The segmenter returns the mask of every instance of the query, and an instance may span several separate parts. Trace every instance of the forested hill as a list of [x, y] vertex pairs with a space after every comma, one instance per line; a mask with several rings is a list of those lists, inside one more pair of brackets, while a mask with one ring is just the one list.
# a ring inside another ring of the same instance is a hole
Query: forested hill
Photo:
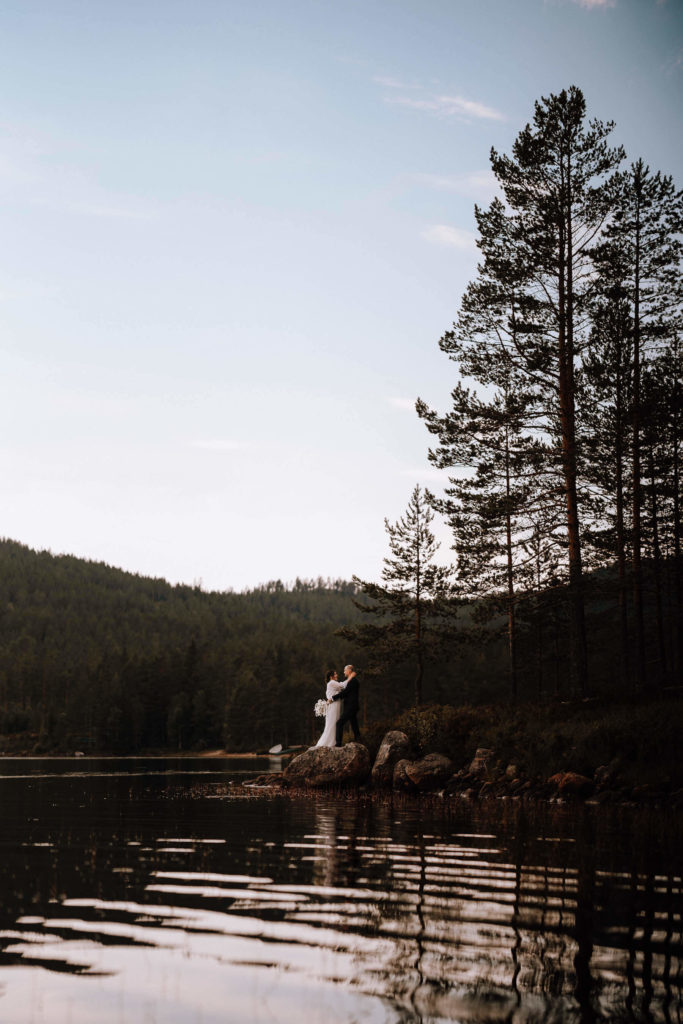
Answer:
[[225, 745], [238, 749], [309, 740], [316, 725], [311, 714], [312, 703], [321, 695], [323, 675], [328, 665], [340, 666], [354, 654], [334, 633], [338, 627], [357, 619], [353, 585], [342, 581], [297, 581], [290, 589], [277, 581], [244, 593], [219, 593], [134, 575], [99, 563], [34, 550], [10, 540], [0, 540], [0, 734], [33, 733], [37, 749], [86, 749], [121, 752], [158, 748], [186, 749]]
[[[365, 618], [354, 604], [355, 586], [345, 581], [299, 581], [287, 588], [279, 580], [243, 593], [217, 593], [128, 573], [100, 563], [33, 550], [11, 540], [0, 540], [0, 751], [85, 751], [121, 753], [170, 749], [182, 751], [221, 747], [236, 750], [259, 750], [280, 742], [286, 745], [313, 742], [321, 728], [311, 709], [324, 690], [324, 672], [352, 660], [366, 670], [373, 660], [372, 651], [359, 651], [335, 632]], [[498, 633], [470, 644], [454, 638], [426, 673], [424, 698], [427, 703], [482, 703], [509, 698], [503, 616]], [[567, 697], [571, 692], [567, 666], [567, 632], [561, 592], [548, 591], [528, 610], [519, 641], [523, 699]], [[362, 719], [388, 722], [413, 703], [414, 667], [389, 650], [376, 676], [364, 672]], [[592, 642], [591, 657], [603, 696], [609, 691], [617, 651], [613, 639], [616, 605], [610, 581], [594, 577], [589, 608]]]

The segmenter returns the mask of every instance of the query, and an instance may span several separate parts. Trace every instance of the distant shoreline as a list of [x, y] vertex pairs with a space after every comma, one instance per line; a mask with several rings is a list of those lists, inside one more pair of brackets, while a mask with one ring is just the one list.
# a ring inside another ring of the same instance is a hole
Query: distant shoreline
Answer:
[[28, 759], [35, 760], [71, 760], [78, 761], [96, 758], [100, 760], [137, 760], [142, 759], [151, 760], [156, 759], [165, 760], [169, 758], [217, 758], [229, 760], [242, 760], [249, 759], [260, 760], [281, 759], [283, 755], [274, 755], [254, 753], [238, 753], [219, 750], [196, 752], [180, 752], [121, 754], [87, 752], [77, 755], [73, 753], [62, 753], [36, 754], [29, 752], [0, 753], [0, 760]]

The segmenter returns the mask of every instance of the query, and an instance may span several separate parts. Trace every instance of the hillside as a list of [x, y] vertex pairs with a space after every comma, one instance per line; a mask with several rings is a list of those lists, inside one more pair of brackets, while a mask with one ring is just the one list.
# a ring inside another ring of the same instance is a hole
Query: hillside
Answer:
[[[155, 750], [195, 750], [224, 746], [235, 751], [311, 742], [321, 729], [311, 710], [322, 693], [325, 670], [352, 661], [367, 669], [371, 658], [334, 634], [338, 627], [359, 621], [353, 584], [342, 581], [298, 581], [288, 588], [277, 580], [244, 593], [212, 592], [128, 573], [101, 563], [34, 550], [11, 540], [0, 540], [0, 751], [42, 751], [75, 750], [120, 753]], [[440, 705], [506, 704], [509, 694], [503, 617], [498, 633], [463, 644], [463, 633], [455, 633], [441, 661], [429, 666], [425, 682], [425, 703]], [[560, 593], [551, 590], [536, 601], [520, 638], [521, 702], [570, 698], [567, 629]], [[627, 697], [614, 670], [618, 655], [615, 639], [616, 603], [610, 578], [600, 573], [590, 575], [589, 630], [595, 694], [611, 703]], [[364, 672], [362, 717], [371, 734], [371, 723], [390, 722], [412, 705], [412, 666], [386, 662], [374, 676]]]
[[341, 581], [297, 582], [291, 589], [276, 581], [246, 593], [207, 593], [196, 587], [171, 585], [164, 580], [147, 578], [74, 557], [37, 552], [9, 539], [0, 541], [0, 734], [33, 733], [37, 749], [74, 748], [125, 752], [153, 748], [184, 749], [226, 744], [239, 749], [281, 742], [304, 742], [312, 728], [310, 708], [320, 694], [322, 676], [329, 663], [339, 666], [351, 655], [333, 631], [359, 615], [352, 602], [353, 586]]

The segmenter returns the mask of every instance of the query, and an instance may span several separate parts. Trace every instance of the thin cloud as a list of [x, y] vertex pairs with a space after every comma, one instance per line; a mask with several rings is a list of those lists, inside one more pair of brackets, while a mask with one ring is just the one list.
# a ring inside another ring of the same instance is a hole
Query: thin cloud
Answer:
[[59, 295], [59, 289], [54, 283], [48, 284], [28, 279], [16, 278], [3, 275], [0, 279], [0, 302], [7, 302], [15, 300], [38, 299], [48, 299]]
[[425, 229], [422, 233], [422, 237], [427, 241], [443, 246], [455, 248], [464, 251], [472, 251], [476, 250], [476, 238], [473, 233], [464, 229], [448, 225], [438, 224]]
[[681, 50], [664, 64], [664, 69], [667, 74], [676, 73], [683, 65], [683, 50]]
[[395, 89], [408, 89], [412, 87], [396, 79], [389, 76], [374, 76], [373, 81], [386, 88]]
[[448, 476], [446, 471], [432, 467], [403, 469], [400, 474], [402, 477], [406, 477], [423, 481], [444, 484], [448, 484]]
[[394, 96], [386, 97], [386, 102], [399, 105], [433, 114], [440, 117], [450, 117], [467, 122], [476, 119], [504, 121], [505, 117], [501, 112], [478, 101], [471, 100], [459, 95], [433, 95], [425, 98], [406, 96]]
[[573, 2], [586, 9], [611, 8], [616, 7], [616, 0], [573, 0]]
[[389, 404], [397, 409], [414, 412], [415, 410], [415, 399], [397, 396], [393, 396], [388, 399]]
[[153, 219], [151, 212], [146, 210], [106, 203], [96, 202], [76, 202], [60, 204], [47, 201], [40, 203], [55, 210], [61, 210], [81, 216], [112, 220], [124, 220], [147, 221]]
[[137, 198], [101, 188], [76, 166], [57, 159], [47, 140], [36, 139], [14, 132], [0, 130], [0, 200], [10, 199], [15, 204], [19, 202], [55, 212], [109, 220], [151, 220], [155, 215], [155, 210]]
[[227, 439], [205, 439], [191, 442], [191, 447], [202, 450], [216, 452], [231, 452], [243, 450], [245, 446], [243, 442]]
[[445, 191], [449, 191], [472, 198], [490, 197], [498, 190], [498, 183], [494, 174], [489, 169], [462, 175], [441, 175], [425, 173], [413, 175], [413, 180], [428, 187]]

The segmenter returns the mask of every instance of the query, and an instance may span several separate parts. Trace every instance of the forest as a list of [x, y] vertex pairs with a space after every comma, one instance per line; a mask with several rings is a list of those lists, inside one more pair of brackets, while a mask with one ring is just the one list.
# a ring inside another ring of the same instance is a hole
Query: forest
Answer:
[[37, 750], [58, 748], [122, 752], [158, 749], [184, 750], [215, 746], [243, 749], [310, 740], [312, 705], [323, 689], [324, 670], [331, 664], [340, 665], [348, 646], [333, 636], [336, 626], [354, 616], [353, 585], [331, 581], [297, 582], [290, 588], [274, 581], [247, 593], [206, 593], [198, 587], [173, 586], [163, 580], [145, 578], [74, 557], [35, 551], [6, 539], [0, 545], [0, 734], [31, 733]]
[[[324, 693], [325, 671], [357, 660], [362, 670], [368, 663], [367, 653], [337, 634], [340, 628], [360, 621], [355, 584], [328, 580], [272, 582], [244, 593], [212, 592], [128, 573], [101, 563], [31, 549], [12, 540], [0, 540], [0, 750], [131, 752], [159, 750], [185, 751], [212, 748], [253, 751], [281, 743], [285, 746], [313, 742], [321, 728], [312, 706]], [[425, 693], [428, 701], [442, 703], [494, 698], [498, 687], [486, 682], [487, 661], [467, 646], [432, 673]], [[411, 664], [395, 657], [364, 684], [364, 721], [385, 719], [401, 712], [412, 700]]]
[[[487, 208], [475, 206], [480, 263], [439, 346], [452, 365], [451, 405], [442, 411], [417, 398], [416, 411], [432, 444], [428, 458], [447, 480], [441, 495], [415, 487], [404, 516], [387, 526], [388, 549], [381, 580], [271, 582], [244, 593], [214, 593], [142, 577], [73, 557], [33, 551], [10, 539], [0, 544], [0, 748], [112, 751], [227, 749], [246, 750], [312, 742], [319, 728], [311, 712], [327, 669], [356, 661], [365, 675], [363, 725], [391, 721], [411, 706], [658, 699], [683, 685], [683, 565], [681, 549], [682, 319], [683, 194], [670, 177], [612, 143], [613, 123], [589, 118], [582, 90], [574, 87], [536, 102], [532, 119], [518, 134], [509, 155], [490, 152], [498, 193]], [[438, 552], [430, 524], [441, 515], [452, 533], [452, 568]]]
[[[499, 192], [487, 208], [474, 206], [480, 256], [476, 276], [465, 289], [455, 321], [440, 339], [440, 348], [454, 365], [450, 408], [439, 412], [418, 398], [416, 410], [434, 439], [428, 458], [449, 478], [442, 495], [414, 491], [404, 518], [387, 526], [391, 555], [385, 562], [382, 584], [355, 580], [371, 604], [375, 621], [346, 632], [371, 649], [398, 638], [416, 665], [415, 701], [419, 704], [425, 663], [451, 631], [443, 626], [455, 604], [469, 610], [458, 636], [473, 643], [504, 637], [509, 696], [514, 702], [535, 680], [537, 698], [549, 693], [576, 699], [656, 693], [683, 683], [683, 566], [681, 561], [682, 317], [683, 194], [668, 175], [650, 168], [640, 155], [628, 164], [624, 148], [611, 142], [615, 124], [588, 117], [582, 90], [574, 87], [536, 102], [532, 121], [517, 134], [510, 156], [491, 150], [491, 167]], [[456, 570], [449, 580], [434, 560], [436, 552], [430, 521], [436, 511], [451, 528]]]

